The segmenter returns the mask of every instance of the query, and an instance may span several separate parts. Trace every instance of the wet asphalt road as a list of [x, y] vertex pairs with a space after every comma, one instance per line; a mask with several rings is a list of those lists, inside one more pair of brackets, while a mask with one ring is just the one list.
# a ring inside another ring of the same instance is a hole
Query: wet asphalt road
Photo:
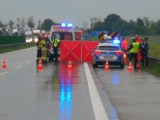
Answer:
[[104, 88], [106, 92], [109, 97], [109, 99], [117, 113], [120, 120], [159, 120], [160, 118], [160, 78], [150, 75], [146, 73], [142, 70], [132, 71], [134, 72], [128, 72], [127, 69], [127, 65], [124, 70], [114, 69], [109, 70], [111, 71], [105, 72], [107, 71], [102, 71], [102, 69], [95, 69], [96, 74], [97, 74], [101, 84], [102, 84], [103, 90]]
[[[90, 63], [89, 65], [89, 69], [92, 75], [95, 84], [95, 88], [94, 90], [92, 85], [90, 88], [91, 82], [87, 80], [86, 73], [86, 70], [83, 63], [72, 63], [72, 69], [68, 70], [68, 63], [60, 63], [56, 64], [52, 62], [47, 64], [43, 64], [43, 70], [38, 71], [35, 57], [36, 55], [36, 48], [30, 48], [22, 50], [3, 54], [0, 54], [0, 61], [2, 62], [5, 57], [7, 64], [7, 69], [0, 69], [0, 120], [100, 120], [98, 116], [103, 116], [102, 110], [99, 110], [101, 106], [95, 107], [93, 106], [100, 105], [97, 101], [98, 95], [93, 94], [93, 97], [90, 93], [95, 93], [95, 89], [96, 89], [97, 90], [104, 109], [109, 119], [110, 120], [159, 120], [160, 116], [160, 79], [146, 73], [141, 70], [134, 72], [128, 72], [126, 67], [124, 70], [118, 69], [111, 69], [105, 72], [103, 68], [99, 68], [93, 69]], [[88, 72], [87, 76], [89, 76]], [[95, 111], [98, 109], [99, 111]]]
[[86, 120], [95, 120], [93, 112], [86, 80], [85, 77], [83, 65], [79, 64], [73, 64], [72, 70], [68, 71], [67, 68], [67, 63], [59, 64], [50, 63], [46, 64], [43, 64], [43, 70], [37, 72], [37, 67], [35, 58], [36, 54], [36, 50], [37, 49], [33, 48], [2, 54], [0, 59], [2, 62], [5, 57], [7, 64], [7, 69], [1, 69], [0, 72], [0, 120]]

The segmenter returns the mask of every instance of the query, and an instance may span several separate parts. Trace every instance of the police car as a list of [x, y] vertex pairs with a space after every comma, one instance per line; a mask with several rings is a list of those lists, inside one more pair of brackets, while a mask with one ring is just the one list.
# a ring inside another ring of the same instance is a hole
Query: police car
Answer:
[[93, 65], [94, 69], [96, 67], [98, 67], [98, 65], [105, 65], [106, 61], [108, 61], [110, 67], [111, 66], [119, 66], [122, 70], [124, 67], [124, 58], [123, 60], [124, 53], [122, 49], [121, 48], [120, 44], [120, 40], [116, 39], [115, 40], [107, 41], [102, 43], [102, 42], [98, 44], [96, 48], [93, 53]]

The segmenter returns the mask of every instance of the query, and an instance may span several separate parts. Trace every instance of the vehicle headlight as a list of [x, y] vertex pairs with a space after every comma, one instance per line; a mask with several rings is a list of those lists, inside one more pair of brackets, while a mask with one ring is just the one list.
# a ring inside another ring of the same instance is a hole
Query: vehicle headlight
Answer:
[[38, 38], [34, 38], [34, 42], [38, 42]]
[[29, 43], [29, 39], [27, 37], [26, 42], [27, 43]]
[[32, 42], [32, 38], [29, 38], [29, 42]]

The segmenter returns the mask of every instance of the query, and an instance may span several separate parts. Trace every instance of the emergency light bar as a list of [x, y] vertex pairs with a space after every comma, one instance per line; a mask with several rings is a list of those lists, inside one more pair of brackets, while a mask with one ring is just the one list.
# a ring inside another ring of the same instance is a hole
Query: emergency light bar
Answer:
[[73, 24], [71, 23], [61, 23], [61, 27], [73, 27]]
[[120, 42], [120, 40], [116, 39], [114, 40], [113, 41], [114, 44], [119, 44]]

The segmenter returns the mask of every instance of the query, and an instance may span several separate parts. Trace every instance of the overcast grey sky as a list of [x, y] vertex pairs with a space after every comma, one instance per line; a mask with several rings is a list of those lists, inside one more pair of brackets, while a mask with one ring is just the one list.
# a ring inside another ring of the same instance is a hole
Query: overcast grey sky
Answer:
[[121, 16], [122, 19], [129, 20], [135, 20], [139, 17], [141, 18], [145, 16], [146, 17], [147, 17], [151, 20], [156, 20], [160, 19], [160, 0], [0, 0], [0, 18], [3, 22], [4, 23], [8, 23], [9, 19], [15, 21], [17, 17], [18, 18], [23, 18], [27, 19], [28, 17], [33, 16], [36, 22], [38, 20], [42, 20], [42, 21], [46, 18], [50, 18], [57, 22], [72, 22], [77, 26], [82, 26], [86, 21], [90, 26], [90, 18], [93, 17], [101, 18], [102, 21], [105, 18], [110, 14], [114, 13]]

